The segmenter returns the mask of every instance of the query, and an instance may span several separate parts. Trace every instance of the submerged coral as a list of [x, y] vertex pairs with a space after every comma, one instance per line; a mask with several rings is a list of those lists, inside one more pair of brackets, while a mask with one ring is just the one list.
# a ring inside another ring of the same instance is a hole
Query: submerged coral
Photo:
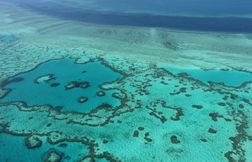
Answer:
[[[51, 103], [41, 102], [33, 103], [26, 100], [18, 100], [12, 95], [19, 86], [30, 77], [29, 73], [36, 71], [36, 68], [31, 71], [21, 73], [6, 79], [1, 84], [1, 89], [9, 89], [8, 93], [1, 98], [0, 113], [2, 117], [0, 123], [4, 133], [26, 137], [25, 142], [28, 148], [34, 148], [41, 147], [42, 141], [39, 136], [46, 137], [50, 145], [58, 144], [63, 148], [69, 147], [63, 142], [72, 143], [81, 143], [88, 147], [88, 153], [81, 154], [79, 159], [86, 160], [131, 161], [159, 161], [166, 160], [171, 161], [176, 160], [183, 161], [188, 158], [194, 161], [200, 161], [209, 156], [209, 161], [245, 160], [247, 156], [244, 148], [251, 140], [249, 121], [252, 105], [248, 95], [252, 92], [251, 84], [247, 83], [246, 86], [235, 88], [223, 85], [208, 85], [194, 78], [181, 75], [175, 75], [165, 69], [154, 66], [130, 63], [125, 60], [111, 61], [112, 57], [98, 57], [102, 61], [102, 65], [113, 70], [106, 74], [98, 74], [91, 69], [92, 75], [88, 75], [90, 68], [72, 69], [76, 74], [86, 76], [82, 79], [69, 78], [69, 81], [61, 81], [59, 73], [53, 72], [56, 80], [51, 80], [49, 85], [45, 82], [39, 82], [50, 91], [55, 88], [62, 88], [62, 92], [57, 91], [52, 101], [63, 107], [60, 111]], [[70, 92], [65, 99], [70, 99], [75, 91], [79, 92], [72, 98], [76, 104], [84, 105], [89, 102], [98, 106], [83, 111], [81, 106], [71, 111], [64, 111], [66, 102], [58, 96], [62, 93]], [[58, 161], [64, 158], [69, 160], [72, 158], [66, 156], [64, 151], [49, 150], [44, 158], [48, 161]], [[106, 76], [109, 80], [96, 83], [89, 78], [98, 76], [102, 79]], [[95, 64], [96, 66], [101, 66], [99, 62], [87, 62], [76, 66]], [[47, 93], [38, 92], [33, 94], [41, 98], [46, 97]], [[50, 87], [51, 82], [60, 84], [56, 87]], [[116, 100], [120, 101], [117, 105], [110, 100]], [[37, 74], [29, 79], [36, 79]], [[123, 152], [125, 148], [132, 151]], [[26, 90], [30, 88], [31, 84], [27, 85]], [[92, 91], [88, 90], [97, 85]], [[105, 97], [109, 97], [104, 100], [98, 101]], [[78, 73], [85, 69], [85, 73]], [[114, 72], [121, 74], [114, 76]], [[120, 61], [126, 61], [122, 65]], [[95, 100], [89, 101], [96, 96]], [[115, 78], [110, 79], [109, 75]], [[60, 68], [63, 72], [65, 68]], [[69, 62], [70, 65], [75, 65]], [[127, 70], [134, 69], [134, 71]]]

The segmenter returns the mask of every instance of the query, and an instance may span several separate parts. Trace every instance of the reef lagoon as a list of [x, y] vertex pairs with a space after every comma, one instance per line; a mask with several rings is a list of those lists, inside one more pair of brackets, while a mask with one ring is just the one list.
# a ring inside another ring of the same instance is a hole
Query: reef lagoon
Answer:
[[164, 66], [167, 70], [176, 75], [182, 75], [193, 78], [202, 82], [206, 84], [212, 83], [216, 83], [225, 84], [226, 86], [237, 87], [247, 84], [247, 83], [252, 81], [252, 72], [240, 71], [234, 69], [230, 70], [226, 69], [209, 69], [211, 70], [205, 69], [198, 69], [182, 68], [170, 67], [166, 67]]
[[9, 102], [23, 102], [24, 104], [32, 106], [37, 105], [47, 105], [59, 108], [65, 111], [82, 112], [86, 112], [101, 105], [106, 104], [110, 107], [115, 107], [120, 105], [120, 101], [112, 97], [117, 94], [116, 90], [103, 90], [102, 84], [114, 81], [120, 79], [120, 74], [115, 72], [104, 65], [97, 61], [93, 62], [93, 61], [83, 64], [77, 64], [72, 60], [66, 60], [55, 60], [44, 63], [27, 72], [24, 72], [8, 79], [2, 82], [4, 84], [1, 86], [9, 91], [3, 96], [0, 102], [4, 103]]
[[188, 0], [170, 1], [160, 0], [154, 1], [146, 0], [142, 1], [88, 0], [84, 1], [74, 0], [23, 1], [17, 0], [2, 0], [0, 6], [0, 161], [19, 162], [146, 162], [248, 162], [252, 161], [252, 32], [252, 19], [251, 2], [247, 0], [240, 2], [234, 0], [210, 1]]

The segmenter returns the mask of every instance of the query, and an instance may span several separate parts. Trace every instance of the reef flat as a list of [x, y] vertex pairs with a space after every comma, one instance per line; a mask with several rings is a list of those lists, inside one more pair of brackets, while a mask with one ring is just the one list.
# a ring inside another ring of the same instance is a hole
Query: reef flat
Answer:
[[[141, 161], [145, 160], [154, 161], [170, 160], [182, 161], [189, 159], [196, 161], [200, 161], [207, 158], [210, 161], [244, 160], [250, 157], [245, 150], [249, 148], [251, 141], [250, 117], [252, 104], [250, 99], [251, 87], [251, 83], [239, 88], [231, 88], [219, 84], [208, 85], [198, 80], [186, 77], [182, 75], [178, 76], [173, 74], [167, 70], [150, 64], [144, 64], [140, 62], [117, 58], [118, 57], [106, 55], [107, 56], [96, 56], [109, 66], [123, 72], [123, 79], [104, 85], [105, 89], [117, 88], [120, 92], [117, 97], [122, 99], [122, 104], [112, 109], [104, 107], [100, 107], [93, 111], [82, 113], [57, 111], [57, 108], [44, 105], [29, 106], [20, 102], [2, 103], [0, 108], [2, 132], [16, 136], [26, 138], [35, 136], [41, 141], [47, 140], [50, 144], [40, 144], [49, 150], [55, 149], [62, 159], [74, 159], [73, 155], [68, 155], [67, 150], [61, 151], [55, 146], [68, 142], [78, 145], [78, 143], [83, 143], [83, 147], [87, 147], [88, 151], [82, 153], [78, 160], [87, 161], [91, 160], [104, 159], [111, 161]], [[89, 58], [88, 53], [80, 59], [76, 58], [78, 62], [92, 59], [93, 55]], [[126, 148], [132, 151], [118, 151]], [[45, 150], [40, 156], [45, 157]], [[137, 156], [142, 154], [146, 156]]]
[[[252, 137], [252, 101], [251, 97], [252, 89], [251, 79], [247, 77], [233, 82], [229, 79], [218, 81], [193, 75], [188, 69], [199, 69], [206, 73], [210, 71], [234, 72], [251, 75], [251, 48], [252, 38], [249, 34], [203, 33], [168, 30], [156, 28], [112, 27], [78, 23], [73, 21], [65, 21], [37, 14], [32, 14], [26, 10], [5, 4], [1, 6], [0, 15], [3, 25], [0, 26], [0, 71], [0, 161], [23, 161], [27, 162], [40, 161], [132, 161], [192, 161], [196, 162], [207, 161], [252, 161]], [[166, 67], [180, 67], [178, 71]], [[17, 13], [12, 13], [9, 9], [15, 9]]]

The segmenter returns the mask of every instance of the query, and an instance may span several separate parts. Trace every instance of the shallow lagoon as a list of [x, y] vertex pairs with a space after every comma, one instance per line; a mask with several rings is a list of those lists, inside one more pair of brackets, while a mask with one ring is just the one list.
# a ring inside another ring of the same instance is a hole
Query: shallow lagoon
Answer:
[[110, 90], [102, 89], [102, 85], [119, 79], [123, 76], [106, 66], [99, 61], [93, 61], [83, 64], [77, 64], [74, 60], [68, 59], [61, 60], [53, 60], [41, 64], [27, 72], [24, 72], [8, 79], [7, 80], [7, 84], [3, 87], [10, 90], [8, 94], [0, 100], [0, 102], [17, 102], [17, 101], [25, 103], [29, 106], [40, 105], [49, 105], [53, 107], [57, 107], [64, 111], [87, 112], [103, 104], [108, 104], [114, 107], [120, 105], [120, 101], [112, 96], [118, 90]]
[[221, 83], [223, 83], [228, 86], [237, 87], [241, 86], [244, 83], [251, 82], [252, 80], [252, 73], [242, 71], [232, 70], [213, 70], [193, 69], [179, 68], [168, 66], [170, 67], [165, 67], [167, 70], [175, 74], [185, 73], [191, 77], [195, 79], [199, 80], [207, 84], [210, 82]]
[[21, 162], [35, 162], [45, 161], [46, 159], [47, 153], [51, 151], [55, 151], [58, 153], [62, 154], [61, 161], [69, 161], [73, 162], [81, 159], [82, 154], [84, 154], [88, 152], [88, 150], [86, 146], [81, 143], [74, 142], [76, 143], [67, 142], [53, 145], [48, 143], [45, 138], [39, 138], [42, 142], [41, 146], [33, 148], [28, 148], [25, 144], [25, 137], [16, 136], [7, 134], [4, 134], [0, 132], [0, 161]]

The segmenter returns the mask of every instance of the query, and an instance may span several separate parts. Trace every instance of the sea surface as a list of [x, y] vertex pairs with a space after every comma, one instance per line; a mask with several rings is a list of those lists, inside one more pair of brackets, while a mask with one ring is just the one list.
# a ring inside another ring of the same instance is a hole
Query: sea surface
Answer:
[[147, 0], [139, 2], [133, 1], [123, 1], [125, 0], [118, 1], [114, 0], [104, 1], [96, 0], [89, 3], [83, 2], [73, 1], [74, 6], [69, 6], [69, 1], [65, 1], [61, 2], [56, 0], [49, 1], [33, 1], [35, 0], [21, 1], [11, 0], [23, 7], [45, 14], [65, 19], [81, 21], [89, 23], [112, 25], [140, 26], [143, 27], [160, 27], [176, 29], [199, 31], [235, 32], [240, 33], [252, 32], [252, 12], [250, 6], [252, 6], [252, 2], [248, 0], [245, 0], [241, 2], [235, 0], [227, 1], [229, 0], [213, 1], [204, 0], [204, 1], [195, 0], [185, 1], [187, 0], [171, 1], [160, 0], [158, 1], [151, 1]]
[[0, 5], [0, 162], [108, 162], [182, 162], [186, 161], [191, 162], [248, 162], [252, 161], [252, 32], [252, 0], [158, 0], [154, 1], [148, 0], [137, 1], [129, 0], [17, 0], [1, 0]]

